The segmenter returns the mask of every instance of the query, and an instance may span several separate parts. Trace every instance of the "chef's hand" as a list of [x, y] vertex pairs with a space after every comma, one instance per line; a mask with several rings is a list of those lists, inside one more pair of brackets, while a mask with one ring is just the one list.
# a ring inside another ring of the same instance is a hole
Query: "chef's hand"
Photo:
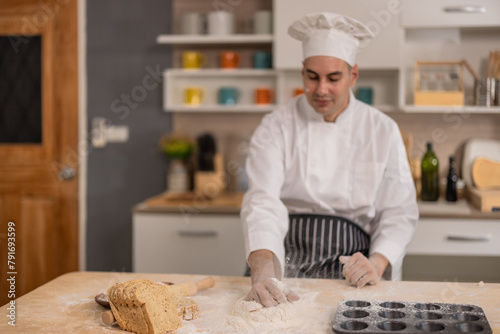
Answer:
[[267, 250], [259, 250], [251, 253], [248, 259], [248, 262], [251, 269], [252, 288], [245, 299], [250, 302], [254, 300], [266, 307], [269, 307], [284, 303], [288, 301], [295, 301], [301, 298], [289, 288], [284, 289], [284, 293], [277, 285], [275, 279], [275, 273], [273, 259], [273, 253]]
[[361, 288], [367, 284], [373, 285], [378, 283], [388, 265], [388, 260], [382, 255], [378, 253], [374, 253], [367, 259], [362, 253], [358, 252], [350, 256], [342, 256], [339, 258], [340, 262], [344, 264], [342, 272], [348, 283]]

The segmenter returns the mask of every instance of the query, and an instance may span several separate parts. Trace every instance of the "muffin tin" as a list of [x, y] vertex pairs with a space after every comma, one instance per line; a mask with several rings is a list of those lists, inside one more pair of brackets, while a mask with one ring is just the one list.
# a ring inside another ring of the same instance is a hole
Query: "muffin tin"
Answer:
[[353, 300], [345, 300], [339, 303], [332, 327], [333, 332], [341, 334], [361, 333], [366, 334], [391, 333], [389, 332], [412, 334], [433, 333], [471, 333], [492, 334], [491, 328], [482, 309], [478, 306], [466, 304], [434, 303], [395, 301]]

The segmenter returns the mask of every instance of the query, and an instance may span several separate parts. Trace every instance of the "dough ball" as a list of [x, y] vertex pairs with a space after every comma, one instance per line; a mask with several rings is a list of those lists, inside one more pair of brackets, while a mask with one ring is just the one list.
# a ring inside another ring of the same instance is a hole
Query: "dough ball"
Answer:
[[293, 318], [294, 311], [291, 303], [286, 303], [277, 305], [277, 306], [265, 308], [259, 303], [255, 301], [247, 301], [242, 298], [237, 301], [233, 309], [232, 314], [247, 320], [258, 322], [285, 322], [292, 318]]
[[[247, 320], [258, 322], [286, 322], [290, 319], [294, 318], [297, 314], [296, 309], [293, 304], [288, 302], [272, 307], [267, 308], [255, 301], [247, 301], [243, 298], [240, 298], [236, 303], [233, 309], [232, 314]], [[282, 282], [273, 278], [274, 281], [283, 293], [287, 286]]]

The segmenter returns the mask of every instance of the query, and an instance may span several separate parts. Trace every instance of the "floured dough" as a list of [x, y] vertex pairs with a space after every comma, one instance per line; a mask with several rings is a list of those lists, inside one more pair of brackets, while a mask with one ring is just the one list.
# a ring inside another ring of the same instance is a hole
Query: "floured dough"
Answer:
[[[232, 314], [241, 318], [258, 322], [286, 322], [290, 319], [296, 316], [296, 308], [294, 308], [292, 303], [287, 302], [276, 306], [267, 308], [255, 301], [246, 301], [243, 297], [236, 302], [236, 303], [233, 309]], [[273, 279], [283, 293], [284, 289], [285, 291], [286, 285], [276, 279]]]

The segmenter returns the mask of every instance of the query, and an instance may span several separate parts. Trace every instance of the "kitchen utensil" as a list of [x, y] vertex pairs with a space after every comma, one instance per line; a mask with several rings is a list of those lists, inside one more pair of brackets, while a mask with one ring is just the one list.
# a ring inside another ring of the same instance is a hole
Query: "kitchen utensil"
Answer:
[[489, 78], [493, 73], [495, 58], [495, 53], [494, 51], [490, 51], [487, 67], [486, 77]]
[[478, 158], [481, 157], [487, 158], [496, 161], [500, 161], [500, 141], [491, 139], [471, 139], [465, 144], [464, 149], [462, 161], [461, 175], [466, 184], [469, 188], [473, 186], [472, 173], [472, 169], [474, 161]]
[[95, 299], [96, 303], [97, 303], [102, 306], [109, 309], [110, 307], [109, 301], [107, 296], [105, 293], [101, 293], [97, 295], [96, 295], [94, 299]]
[[487, 189], [500, 188], [500, 161], [496, 161], [482, 157], [478, 157], [474, 162], [472, 168], [472, 176], [473, 182], [475, 187], [479, 189]]
[[485, 106], [489, 107], [495, 105], [495, 101], [496, 79], [489, 77], [485, 78], [480, 78], [479, 80], [475, 80], [474, 95], [475, 105], [481, 106]]
[[333, 331], [340, 334], [367, 333], [373, 334], [394, 331], [401, 333], [412, 334], [433, 332], [446, 333], [479, 332], [487, 334], [493, 333], [482, 308], [474, 305], [466, 304], [436, 303], [428, 303], [393, 301], [355, 300], [346, 300], [339, 303], [332, 327]]
[[[210, 288], [215, 285], [215, 281], [212, 276], [197, 282], [188, 281], [179, 283], [174, 285], [184, 287], [186, 292], [188, 296], [196, 295], [198, 291]], [[104, 324], [109, 325], [115, 322], [116, 320], [111, 310], [103, 312], [101, 318]], [[108, 299], [106, 294], [102, 293], [96, 296], [95, 299], [97, 303], [105, 307], [110, 308]], [[172, 285], [175, 283], [167, 282], [158, 282], [166, 285]]]
[[493, 73], [493, 77], [496, 79], [500, 79], [500, 50], [499, 50], [495, 52], [494, 58]]

